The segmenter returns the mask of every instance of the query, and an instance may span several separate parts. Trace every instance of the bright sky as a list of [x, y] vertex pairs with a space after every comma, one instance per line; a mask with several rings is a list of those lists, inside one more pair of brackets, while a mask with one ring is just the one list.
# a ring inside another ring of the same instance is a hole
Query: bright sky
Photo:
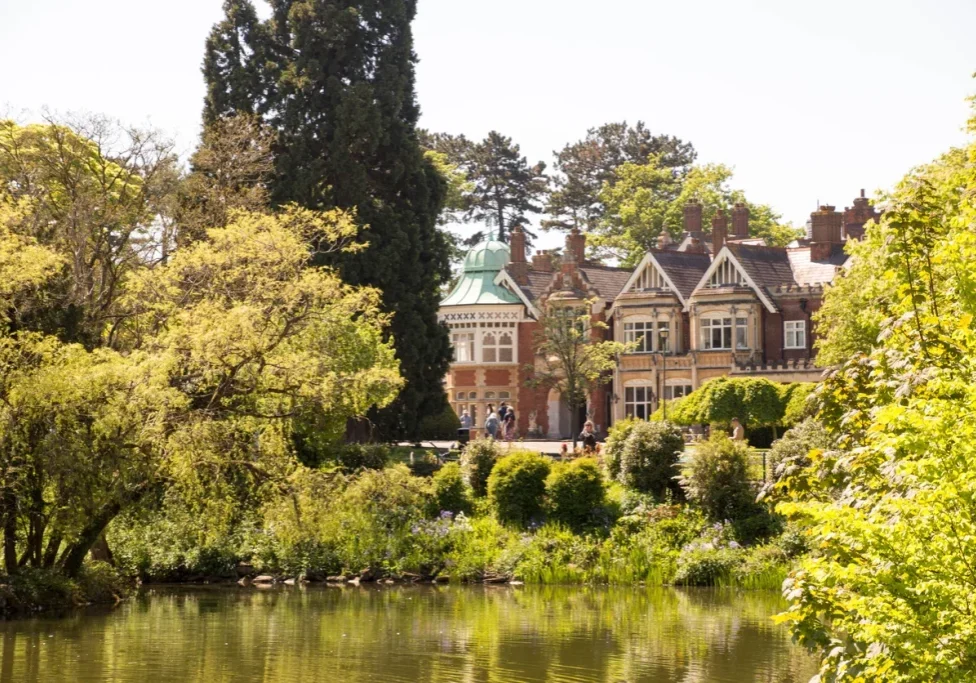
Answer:
[[[965, 98], [976, 91], [971, 75], [976, 69], [976, 4], [970, 0], [821, 0], [815, 3], [771, 1], [532, 0], [420, 0], [415, 30], [422, 126], [478, 139], [494, 128], [516, 140], [530, 160], [551, 162], [551, 152], [583, 136], [587, 128], [615, 120], [644, 120], [654, 132], [676, 135], [695, 144], [701, 161], [727, 163], [736, 169], [734, 181], [753, 201], [770, 203], [792, 222], [802, 225], [817, 202], [846, 206], [862, 187], [869, 191], [890, 187], [906, 170], [965, 140], [961, 128], [969, 113]], [[0, 112], [20, 118], [37, 118], [42, 109], [101, 112], [130, 123], [151, 123], [174, 136], [183, 154], [195, 146], [204, 87], [200, 70], [205, 35], [221, 14], [221, 0], [168, 0], [164, 3], [127, 0], [0, 0]], [[539, 246], [560, 240], [550, 235]]]

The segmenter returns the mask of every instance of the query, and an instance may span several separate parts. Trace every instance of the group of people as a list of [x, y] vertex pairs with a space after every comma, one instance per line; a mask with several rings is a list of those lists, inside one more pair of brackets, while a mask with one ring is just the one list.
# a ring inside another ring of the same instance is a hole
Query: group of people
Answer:
[[[515, 438], [516, 432], [515, 410], [502, 401], [496, 411], [492, 403], [487, 405], [484, 427], [486, 433], [491, 439], [511, 441]], [[462, 429], [470, 429], [475, 426], [472, 416], [464, 409], [461, 416], [460, 421]]]

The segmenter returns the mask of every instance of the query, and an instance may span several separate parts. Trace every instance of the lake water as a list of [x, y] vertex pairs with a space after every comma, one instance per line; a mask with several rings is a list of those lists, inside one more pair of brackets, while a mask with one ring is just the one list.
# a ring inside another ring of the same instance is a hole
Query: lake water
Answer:
[[422, 681], [479, 683], [544, 681], [552, 683], [583, 681], [618, 682], [806, 682], [816, 672], [813, 660], [769, 619], [784, 607], [777, 594], [703, 590], [553, 587], [309, 587], [303, 588], [151, 588], [117, 608], [79, 610], [66, 615], [0, 622], [0, 681], [185, 683]]

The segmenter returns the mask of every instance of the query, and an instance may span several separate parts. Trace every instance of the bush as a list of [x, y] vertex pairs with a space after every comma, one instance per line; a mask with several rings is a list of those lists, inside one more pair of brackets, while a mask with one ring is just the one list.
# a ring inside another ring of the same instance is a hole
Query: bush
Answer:
[[782, 438], [773, 443], [768, 456], [768, 462], [776, 480], [795, 472], [806, 467], [810, 464], [809, 455], [810, 451], [816, 449], [824, 450], [831, 447], [832, 442], [824, 426], [813, 418], [807, 418], [786, 432]]
[[464, 473], [475, 495], [481, 498], [487, 494], [489, 476], [500, 456], [500, 450], [496, 442], [491, 439], [478, 439], [468, 443], [461, 456], [461, 462]]
[[730, 581], [742, 561], [744, 554], [742, 550], [728, 547], [721, 548], [698, 547], [683, 552], [679, 557], [677, 569], [673, 581], [676, 585], [697, 586], [713, 586]]
[[435, 454], [428, 451], [423, 451], [414, 455], [413, 462], [408, 463], [408, 467], [413, 475], [420, 477], [431, 477], [443, 467], [441, 462]]
[[488, 480], [488, 496], [494, 507], [499, 519], [504, 522], [524, 524], [541, 512], [546, 484], [546, 479], [550, 472], [549, 460], [537, 453], [526, 451], [519, 451], [500, 459], [494, 467]]
[[419, 438], [426, 440], [453, 440], [457, 439], [457, 431], [461, 426], [460, 421], [454, 410], [449, 405], [445, 405], [444, 409], [438, 415], [428, 415], [422, 419], [419, 428]]
[[620, 457], [625, 443], [633, 428], [639, 422], [633, 418], [628, 418], [615, 422], [610, 428], [604, 445], [603, 458], [608, 477], [612, 480], [617, 480], [620, 469]]
[[550, 473], [545, 483], [550, 516], [553, 520], [566, 525], [574, 530], [578, 530], [592, 524], [599, 516], [605, 500], [606, 491], [603, 478], [598, 465], [593, 458], [581, 458], [570, 462], [557, 464]]
[[689, 499], [698, 504], [710, 519], [718, 521], [742, 519], [756, 513], [755, 493], [748, 476], [748, 447], [742, 442], [733, 441], [723, 433], [715, 433], [710, 440], [699, 444], [693, 453], [682, 481]]
[[631, 427], [621, 452], [618, 476], [619, 481], [639, 491], [650, 493], [660, 498], [664, 498], [666, 491], [675, 489], [673, 480], [677, 473], [675, 468], [685, 444], [679, 429], [671, 423], [657, 422], [639, 422]]
[[386, 467], [390, 459], [390, 448], [380, 444], [347, 444], [337, 447], [334, 451], [334, 456], [338, 465], [346, 472], [354, 472], [360, 470], [380, 470]]
[[468, 493], [468, 489], [463, 479], [461, 468], [457, 463], [448, 463], [435, 473], [433, 477], [434, 514], [438, 514], [442, 511], [449, 511], [455, 513], [463, 512], [469, 515], [471, 511], [471, 503]]

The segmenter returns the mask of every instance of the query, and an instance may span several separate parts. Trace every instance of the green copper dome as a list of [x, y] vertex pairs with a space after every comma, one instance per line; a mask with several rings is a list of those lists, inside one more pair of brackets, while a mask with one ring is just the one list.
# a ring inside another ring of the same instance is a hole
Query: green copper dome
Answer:
[[499, 241], [492, 240], [476, 244], [468, 253], [464, 261], [463, 270], [466, 274], [478, 271], [491, 271], [497, 273], [509, 262], [510, 252], [508, 245]]
[[477, 244], [468, 253], [464, 261], [460, 278], [450, 295], [441, 302], [441, 306], [451, 306], [503, 304], [507, 305], [520, 303], [520, 299], [508, 289], [494, 283], [494, 279], [509, 261], [509, 246], [499, 241], [492, 240]]

